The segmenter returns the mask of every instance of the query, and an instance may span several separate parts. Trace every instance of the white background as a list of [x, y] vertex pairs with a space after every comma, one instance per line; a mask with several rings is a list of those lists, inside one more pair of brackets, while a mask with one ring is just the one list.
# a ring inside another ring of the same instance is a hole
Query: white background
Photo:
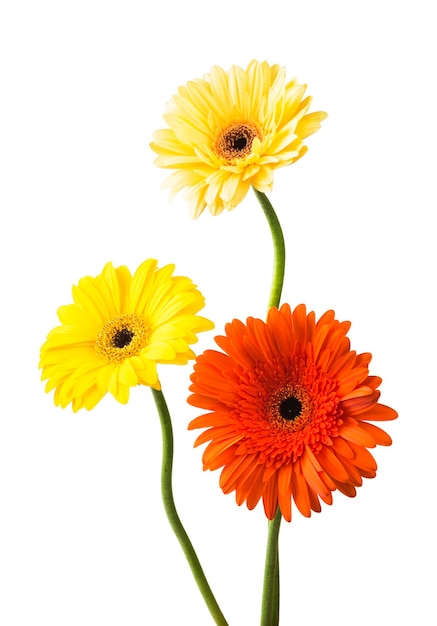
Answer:
[[[377, 479], [366, 481], [354, 500], [334, 493], [334, 504], [308, 520], [298, 514], [281, 528], [282, 625], [435, 624], [435, 439], [436, 435], [435, 380], [435, 152], [436, 139], [435, 27], [431, 1], [199, 1], [5, 1], [0, 12], [1, 253], [0, 622], [3, 626], [212, 624], [164, 514], [159, 493], [160, 427], [149, 389], [136, 387], [126, 407], [107, 396], [92, 412], [56, 409], [38, 376], [39, 347], [57, 321], [56, 308], [71, 301], [71, 285], [84, 275], [97, 275], [108, 260], [135, 269], [146, 257], [177, 265], [177, 273], [191, 277], [208, 299], [204, 314], [214, 319], [218, 334], [232, 317], [264, 316], [270, 282], [272, 242], [262, 213], [252, 194], [233, 212], [192, 221], [182, 196], [171, 204], [160, 185], [167, 172], [155, 168], [149, 144], [153, 131], [162, 127], [165, 103], [182, 83], [207, 73], [212, 65], [245, 65], [253, 58], [286, 66], [289, 79], [296, 75], [314, 98], [312, 110], [326, 110], [330, 116], [308, 141], [309, 153], [296, 165], [277, 171], [271, 199], [283, 225], [288, 255], [284, 300], [294, 305], [304, 302], [319, 315], [333, 307], [339, 319], [352, 319], [352, 348], [373, 353], [371, 373], [383, 376], [382, 401], [398, 409], [401, 418], [385, 426], [395, 443], [374, 452], [379, 466]], [[267, 522], [260, 507], [250, 513], [218, 489], [219, 474], [201, 472], [201, 449], [191, 449], [196, 435], [185, 428], [198, 411], [185, 404], [191, 367], [160, 367], [160, 375], [172, 414], [176, 438], [175, 495], [181, 514], [230, 626], [258, 624]], [[202, 335], [197, 350], [212, 346], [214, 331]]]

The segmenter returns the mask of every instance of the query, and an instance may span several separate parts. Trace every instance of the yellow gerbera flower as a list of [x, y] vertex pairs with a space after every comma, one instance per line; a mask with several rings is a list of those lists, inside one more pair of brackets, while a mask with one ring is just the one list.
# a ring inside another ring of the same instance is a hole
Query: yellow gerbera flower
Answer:
[[160, 384], [157, 373], [157, 363], [185, 364], [196, 356], [189, 346], [197, 341], [196, 333], [212, 329], [212, 322], [195, 314], [204, 306], [204, 298], [189, 278], [173, 276], [174, 265], [167, 265], [157, 270], [157, 260], [149, 259], [141, 264], [133, 276], [126, 266], [115, 268], [109, 262], [98, 277], [83, 277], [72, 291], [74, 303], [59, 308], [58, 315], [61, 325], [51, 330], [41, 350], [42, 381], [47, 379], [46, 392], [55, 389], [54, 403], [65, 408], [71, 401], [74, 412], [81, 408], [92, 409], [108, 391], [122, 404], [128, 401], [130, 387], [141, 383], [159, 390]]
[[160, 167], [177, 170], [164, 181], [174, 194], [185, 187], [192, 217], [197, 218], [207, 206], [213, 215], [235, 208], [244, 198], [251, 184], [262, 193], [271, 191], [273, 182], [273, 169], [293, 163], [308, 151], [302, 141], [320, 128], [320, 122], [328, 116], [323, 112], [308, 113], [311, 101], [310, 96], [304, 97], [306, 86], [298, 84], [296, 79], [286, 82], [285, 68], [254, 60], [244, 69], [233, 65], [228, 73], [216, 65], [205, 78], [187, 82], [169, 102], [164, 118], [169, 127], [155, 132], [151, 147], [159, 155], [155, 162]]

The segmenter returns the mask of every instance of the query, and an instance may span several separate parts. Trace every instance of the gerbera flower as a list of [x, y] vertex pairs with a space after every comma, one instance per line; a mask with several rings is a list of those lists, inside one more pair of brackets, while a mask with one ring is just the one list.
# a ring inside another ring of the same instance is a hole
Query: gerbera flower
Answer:
[[214, 216], [226, 209], [231, 210], [243, 200], [251, 184], [262, 193], [271, 191], [273, 182], [273, 169], [293, 163], [307, 152], [303, 140], [320, 128], [320, 123], [327, 115], [322, 112], [308, 113], [311, 97], [304, 97], [306, 86], [298, 84], [296, 79], [287, 82], [284, 68], [253, 60], [245, 70], [235, 65], [227, 72], [215, 65], [205, 78], [187, 82], [169, 102], [164, 118], [170, 128], [156, 131], [151, 147], [159, 155], [155, 162], [158, 166], [176, 170], [165, 182], [174, 194], [185, 187], [192, 217], [197, 218], [207, 206]]
[[47, 379], [46, 392], [55, 389], [54, 404], [66, 407], [71, 401], [74, 412], [81, 408], [92, 409], [108, 391], [122, 404], [128, 401], [130, 387], [140, 384], [160, 389], [156, 363], [184, 364], [195, 356], [189, 346], [197, 341], [196, 333], [214, 328], [212, 322], [195, 314], [204, 306], [204, 298], [189, 278], [173, 276], [174, 264], [157, 269], [157, 260], [149, 259], [141, 264], [133, 276], [126, 266], [115, 268], [109, 262], [98, 277], [83, 277], [72, 291], [74, 303], [59, 308], [58, 315], [61, 325], [51, 330], [41, 350], [42, 381]]
[[249, 509], [253, 509], [262, 497], [267, 518], [273, 519], [279, 505], [284, 519], [292, 521], [292, 499], [305, 517], [321, 510], [320, 500], [332, 504], [332, 492], [337, 489], [349, 497], [355, 496], [357, 486], [362, 485], [362, 477], [373, 478], [376, 474], [377, 464], [367, 448], [392, 444], [389, 435], [370, 422], [396, 419], [397, 414], [393, 409], [378, 403], [381, 378], [369, 375], [370, 353], [358, 354], [351, 350], [347, 334], [351, 323], [336, 321], [333, 311], [328, 311], [316, 322], [314, 312], [307, 313], [304, 304], [292, 311], [287, 303], [279, 309], [270, 308], [266, 323], [259, 319], [248, 318], [246, 325], [236, 319], [226, 326], [226, 335], [217, 337], [215, 341], [224, 352], [209, 350], [197, 358], [192, 379], [190, 404], [210, 411], [192, 420], [189, 429], [208, 428], [196, 439], [195, 446], [209, 442], [203, 454], [204, 469], [214, 470], [222, 467], [220, 485], [225, 494], [235, 490], [238, 506], [245, 501]]

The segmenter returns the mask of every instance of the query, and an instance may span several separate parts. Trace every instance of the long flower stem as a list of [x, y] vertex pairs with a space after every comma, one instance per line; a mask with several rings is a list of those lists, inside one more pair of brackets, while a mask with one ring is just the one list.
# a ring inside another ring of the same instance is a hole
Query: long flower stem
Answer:
[[264, 193], [260, 192], [253, 187], [254, 192], [263, 210], [268, 222], [272, 235], [274, 251], [273, 270], [271, 289], [268, 305], [268, 308], [274, 307], [279, 307], [284, 279], [285, 269], [285, 244], [281, 226], [271, 203]]
[[[269, 521], [264, 578], [261, 620], [261, 626], [278, 626], [279, 620], [280, 583], [279, 570], [279, 551], [278, 544], [280, 525], [282, 516], [279, 506], [273, 521]], [[256, 196], [263, 210], [271, 230], [274, 252], [272, 281], [268, 305], [268, 310], [272, 307], [279, 307], [282, 291], [285, 272], [285, 244], [281, 226], [272, 205], [264, 193], [260, 192], [253, 187]]]
[[161, 473], [161, 491], [165, 511], [170, 524], [181, 546], [192, 572], [194, 578], [215, 623], [220, 626], [228, 626], [227, 622], [224, 617], [208, 583], [196, 553], [178, 515], [174, 501], [172, 486], [173, 448], [173, 430], [170, 415], [163, 393], [152, 388], [152, 392], [160, 419], [162, 432], [163, 450]]
[[278, 626], [279, 622], [279, 560], [278, 541], [280, 526], [282, 515], [278, 507], [274, 520], [269, 521], [264, 577], [263, 596], [262, 603], [261, 626]]

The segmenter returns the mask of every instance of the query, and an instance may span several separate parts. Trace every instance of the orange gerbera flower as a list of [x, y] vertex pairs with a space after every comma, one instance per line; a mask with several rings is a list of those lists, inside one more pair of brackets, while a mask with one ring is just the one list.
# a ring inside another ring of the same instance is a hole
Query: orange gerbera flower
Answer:
[[349, 497], [356, 496], [356, 487], [362, 485], [362, 477], [371, 478], [376, 475], [377, 464], [367, 448], [391, 444], [391, 439], [387, 433], [369, 422], [395, 419], [398, 415], [393, 409], [378, 403], [381, 378], [369, 375], [368, 367], [372, 354], [357, 354], [351, 350], [347, 334], [351, 322], [338, 322], [333, 311], [327, 311], [317, 322], [313, 312], [307, 313], [304, 304], [292, 311], [287, 303], [279, 309], [271, 308], [266, 321], [249, 317], [246, 325], [237, 319], [226, 326], [226, 335], [217, 337], [216, 342], [225, 353], [209, 349], [197, 358], [192, 379], [190, 404], [210, 411], [192, 420], [188, 429], [207, 428], [196, 440], [195, 446], [209, 442], [203, 454], [204, 469], [214, 470], [223, 467], [219, 483], [224, 493], [235, 491], [238, 506], [246, 501], [248, 509], [253, 509], [262, 497], [266, 516], [272, 520], [279, 506], [284, 518], [291, 522], [293, 498], [300, 512], [307, 517], [321, 510], [320, 500], [332, 504], [332, 492], [337, 489]]

